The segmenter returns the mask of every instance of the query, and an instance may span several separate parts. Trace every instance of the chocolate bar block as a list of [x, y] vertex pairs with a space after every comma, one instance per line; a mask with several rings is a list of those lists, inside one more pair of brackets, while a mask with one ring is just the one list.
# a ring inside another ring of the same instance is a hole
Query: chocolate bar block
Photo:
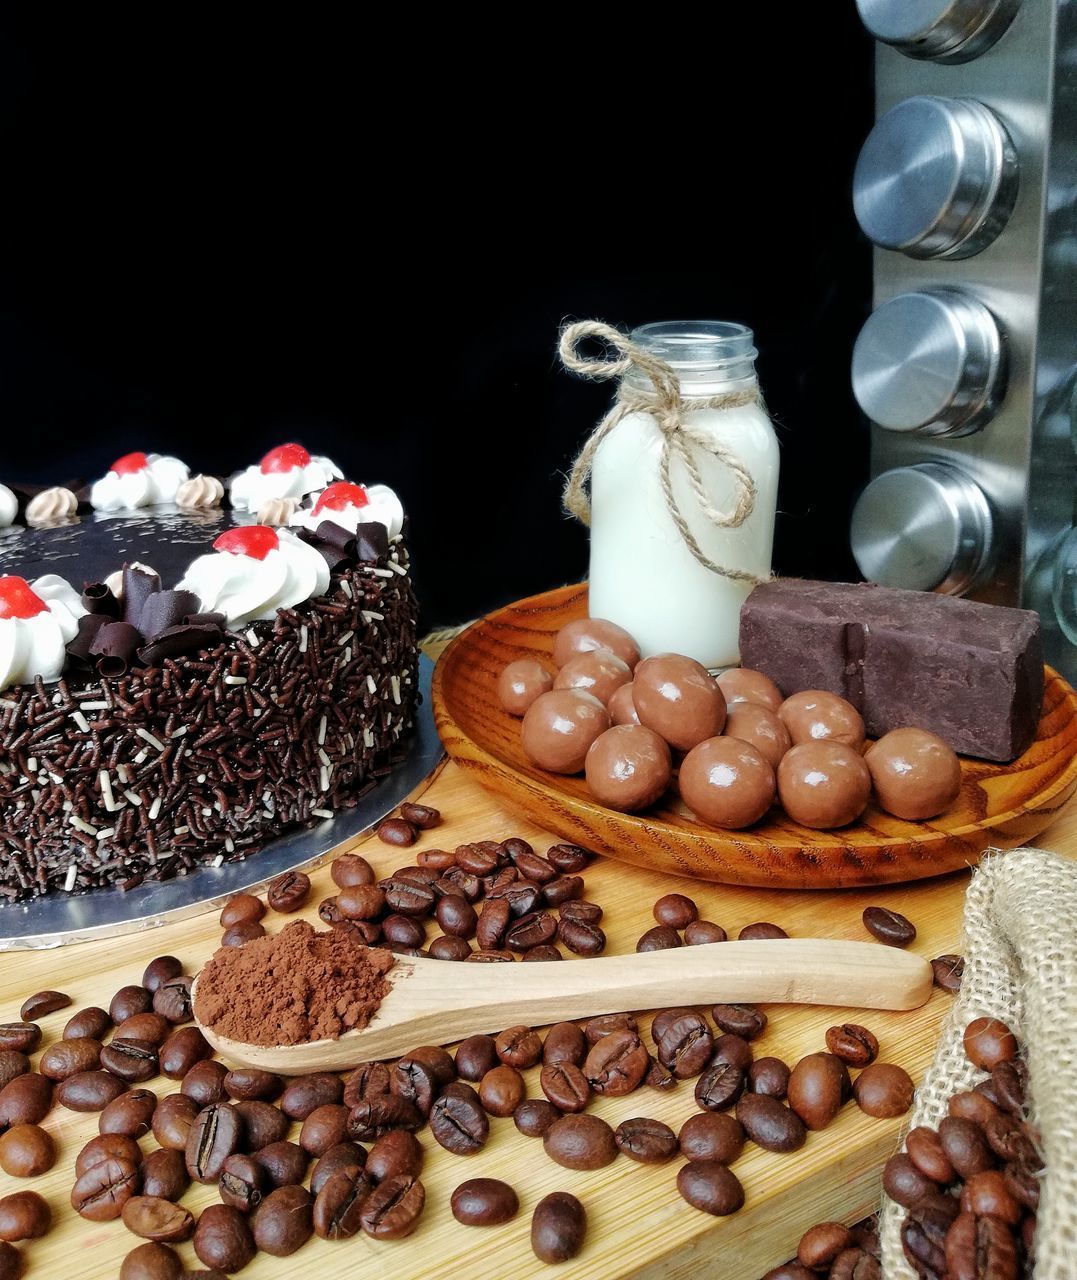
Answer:
[[845, 697], [861, 711], [869, 734], [876, 737], [898, 726], [918, 726], [935, 732], [960, 753], [1005, 762], [1024, 752], [1034, 738], [1041, 710], [1044, 674], [1039, 615], [1032, 611], [985, 604], [951, 596], [876, 586], [788, 579], [756, 586], [742, 607], [740, 623], [741, 663], [770, 675], [785, 696], [804, 689], [825, 689]]

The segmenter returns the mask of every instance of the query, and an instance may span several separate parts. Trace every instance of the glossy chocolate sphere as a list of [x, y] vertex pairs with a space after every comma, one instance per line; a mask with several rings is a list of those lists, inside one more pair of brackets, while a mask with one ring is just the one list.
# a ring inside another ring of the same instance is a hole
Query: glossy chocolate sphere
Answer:
[[544, 769], [563, 774], [579, 773], [583, 768], [587, 752], [596, 738], [611, 726], [607, 710], [593, 695], [576, 690], [563, 689], [550, 691], [539, 696], [526, 711], [521, 728], [521, 741], [524, 752], [533, 763]]
[[858, 818], [866, 806], [871, 788], [871, 777], [862, 755], [850, 746], [833, 740], [824, 739], [796, 745], [784, 755], [778, 768], [777, 777], [780, 800], [788, 816], [802, 825], [818, 829], [829, 829], [844, 826]]
[[961, 784], [961, 771], [957, 756], [947, 743], [935, 734], [919, 728], [907, 727], [892, 730], [871, 746], [864, 757], [872, 778], [877, 802], [881, 808], [900, 818], [917, 821], [933, 817], [947, 809], [959, 795]]
[[718, 677], [718, 683], [723, 692], [728, 706], [744, 702], [761, 705], [773, 712], [777, 711], [783, 700], [781, 692], [776, 684], [762, 672], [747, 668], [729, 668]]
[[865, 738], [865, 725], [860, 714], [852, 704], [835, 694], [821, 690], [805, 690], [785, 698], [777, 712], [786, 726], [795, 745], [815, 741], [832, 740], [862, 751]]
[[759, 703], [743, 701], [732, 704], [728, 709], [724, 732], [725, 736], [739, 739], [753, 745], [773, 768], [777, 768], [781, 759], [793, 744], [786, 726], [775, 713]]
[[713, 677], [701, 664], [690, 658], [674, 654], [661, 654], [640, 661], [634, 673], [633, 701], [641, 723], [655, 730], [673, 747], [687, 752], [701, 742], [721, 733], [726, 717], [725, 698]]
[[625, 724], [612, 727], [595, 739], [587, 753], [585, 764], [586, 781], [594, 797], [605, 806], [624, 811], [634, 811], [648, 807], [660, 797], [669, 784], [672, 771], [671, 755], [665, 740], [652, 730], [639, 725]]
[[700, 821], [712, 826], [739, 829], [758, 821], [772, 804], [776, 790], [774, 771], [755, 747], [737, 738], [713, 737], [694, 747], [683, 760], [679, 773], [679, 788], [682, 799]]
[[554, 682], [554, 689], [575, 688], [592, 694], [606, 705], [616, 689], [632, 681], [632, 671], [626, 663], [609, 650], [599, 649], [578, 654], [568, 660], [560, 669]]
[[616, 689], [609, 699], [607, 705], [613, 724], [640, 724], [633, 700], [633, 683], [629, 682]]
[[553, 676], [534, 659], [519, 659], [509, 664], [502, 670], [498, 683], [498, 695], [502, 708], [513, 716], [522, 717], [535, 699], [553, 687]]
[[557, 634], [554, 646], [553, 659], [556, 666], [561, 667], [577, 654], [598, 649], [606, 649], [617, 655], [632, 668], [639, 662], [640, 654], [637, 643], [624, 629], [609, 621], [593, 618], [584, 618], [567, 623]]

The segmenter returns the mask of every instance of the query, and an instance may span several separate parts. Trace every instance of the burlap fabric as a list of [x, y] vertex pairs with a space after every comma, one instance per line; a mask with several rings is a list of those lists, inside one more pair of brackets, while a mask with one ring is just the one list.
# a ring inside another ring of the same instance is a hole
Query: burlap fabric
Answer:
[[[961, 990], [946, 1020], [936, 1056], [919, 1089], [909, 1127], [938, 1124], [952, 1094], [969, 1089], [986, 1075], [966, 1059], [962, 1044], [963, 1028], [977, 1016], [996, 1016], [1010, 1025], [1026, 1045], [1030, 1081], [1031, 1119], [1042, 1135], [1043, 1176], [1036, 1239], [1035, 1280], [1073, 1280], [1077, 1275], [1077, 862], [1044, 851], [1024, 849], [991, 853], [973, 875], [966, 898], [964, 917], [964, 952], [966, 963]], [[915, 1280], [915, 1274], [905, 1259], [899, 1237], [904, 1211], [884, 1196], [881, 1229], [885, 1280]]]

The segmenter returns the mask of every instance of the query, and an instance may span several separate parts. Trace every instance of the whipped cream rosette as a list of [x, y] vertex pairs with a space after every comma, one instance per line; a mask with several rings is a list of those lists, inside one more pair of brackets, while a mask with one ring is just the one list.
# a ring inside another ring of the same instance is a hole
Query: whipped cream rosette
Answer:
[[18, 499], [12, 490], [0, 483], [0, 527], [10, 526], [14, 521], [18, 512]]
[[297, 511], [289, 522], [294, 526], [300, 526], [314, 532], [323, 521], [328, 520], [351, 533], [356, 533], [360, 524], [377, 522], [385, 526], [390, 539], [400, 534], [403, 526], [404, 514], [401, 501], [392, 489], [384, 485], [365, 486], [347, 482], [338, 482], [328, 486], [315, 500], [311, 506]]
[[279, 446], [265, 455], [260, 462], [237, 474], [230, 483], [229, 495], [233, 508], [240, 511], [257, 512], [264, 503], [272, 499], [292, 498], [299, 500], [308, 494], [320, 492], [334, 480], [342, 478], [342, 472], [328, 457], [313, 456], [301, 445], [290, 443]]
[[78, 594], [62, 577], [50, 574], [31, 581], [15, 576], [0, 577], [0, 690], [12, 685], [31, 683], [38, 675], [47, 683], [58, 680], [64, 668], [67, 644], [77, 634], [79, 618], [86, 613]]
[[230, 629], [253, 621], [272, 619], [279, 608], [289, 608], [328, 591], [331, 572], [323, 556], [288, 530], [275, 530], [262, 524], [230, 529], [213, 542], [214, 553], [196, 558], [176, 589], [190, 591], [198, 597], [203, 611], [223, 614]]
[[189, 470], [188, 466], [175, 457], [135, 452], [125, 455], [114, 462], [106, 475], [91, 487], [90, 504], [96, 511], [107, 512], [138, 509], [158, 504], [174, 502], [180, 485], [188, 479]]

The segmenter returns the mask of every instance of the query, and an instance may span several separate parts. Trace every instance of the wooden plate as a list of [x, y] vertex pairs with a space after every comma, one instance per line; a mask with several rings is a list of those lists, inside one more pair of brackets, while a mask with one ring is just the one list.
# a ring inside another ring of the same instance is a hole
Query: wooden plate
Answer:
[[571, 585], [509, 605], [472, 625], [449, 645], [436, 666], [433, 682], [434, 719], [447, 751], [474, 779], [539, 826], [610, 857], [652, 869], [717, 882], [779, 888], [833, 888], [910, 881], [971, 866], [989, 846], [1009, 847], [1030, 841], [1048, 825], [1077, 788], [1077, 694], [1056, 672], [1047, 667], [1043, 713], [1036, 740], [1022, 756], [1007, 766], [964, 758], [962, 794], [947, 812], [931, 822], [913, 823], [894, 818], [871, 805], [857, 824], [828, 833], [801, 827], [776, 808], [750, 830], [729, 832], [703, 827], [671, 792], [658, 807], [635, 816], [603, 808], [592, 799], [583, 778], [554, 775], [530, 765], [520, 747], [519, 721], [500, 709], [496, 687], [499, 673], [509, 661], [526, 656], [543, 661], [552, 670], [553, 638], [564, 623], [587, 614], [587, 587]]

